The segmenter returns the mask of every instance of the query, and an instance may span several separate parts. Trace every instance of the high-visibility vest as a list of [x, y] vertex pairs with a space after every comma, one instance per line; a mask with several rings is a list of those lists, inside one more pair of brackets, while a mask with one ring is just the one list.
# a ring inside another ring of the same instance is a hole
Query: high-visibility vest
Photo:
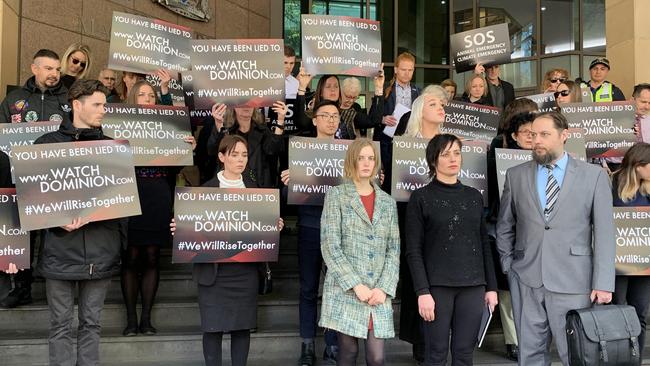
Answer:
[[613, 100], [613, 91], [612, 84], [608, 82], [604, 82], [596, 91], [596, 94], [592, 93], [592, 98], [593, 102], [612, 102]]

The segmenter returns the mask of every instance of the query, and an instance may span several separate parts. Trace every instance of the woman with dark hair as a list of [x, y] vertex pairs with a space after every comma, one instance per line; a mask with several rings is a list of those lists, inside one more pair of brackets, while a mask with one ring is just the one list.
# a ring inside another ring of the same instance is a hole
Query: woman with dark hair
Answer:
[[[198, 287], [198, 301], [200, 312], [204, 360], [206, 366], [222, 366], [222, 345], [224, 332], [230, 334], [231, 361], [233, 366], [246, 366], [250, 345], [250, 330], [257, 327], [258, 263], [234, 263], [203, 263], [195, 264], [193, 270], [193, 278]], [[246, 172], [248, 168], [248, 150], [246, 140], [240, 135], [232, 134], [222, 137], [218, 149], [218, 157], [223, 167], [212, 179], [202, 186], [206, 187], [235, 188], [259, 188], [258, 184]], [[279, 217], [277, 230], [281, 231], [284, 225], [283, 220]], [[173, 219], [170, 225], [173, 234], [176, 227]]]
[[497, 304], [496, 281], [494, 267], [484, 219], [483, 199], [481, 193], [459, 181], [458, 176], [462, 163], [461, 149], [462, 144], [458, 137], [448, 134], [441, 134], [434, 137], [427, 146], [426, 157], [432, 179], [430, 183], [412, 193], [407, 209], [406, 232], [406, 256], [413, 279], [414, 288], [418, 297], [418, 312], [424, 320], [425, 365], [446, 365], [451, 330], [451, 343], [452, 363], [456, 365], [471, 365], [473, 351], [476, 345], [483, 312], [486, 306], [492, 311]]
[[[637, 206], [650, 206], [650, 143], [638, 142], [627, 151], [623, 159], [620, 169], [615, 172], [612, 177], [613, 203], [614, 207]], [[640, 345], [645, 344], [646, 326], [646, 320], [650, 303], [650, 276], [634, 276], [616, 275], [615, 292], [613, 296], [613, 302], [617, 304], [627, 304], [634, 307], [638, 316], [641, 327], [641, 332], [638, 340]]]
[[[115, 88], [117, 95], [111, 94], [106, 101], [109, 103], [118, 103], [122, 102], [127, 103], [127, 99], [131, 89], [137, 82], [144, 81], [146, 77], [146, 74], [123, 71], [120, 83]], [[152, 75], [157, 76], [160, 80], [160, 90], [161, 92], [159, 104], [164, 105], [173, 105], [173, 100], [169, 90], [169, 86], [172, 76], [166, 69], [160, 69], [153, 72]]]
[[[306, 90], [310, 83], [313, 76], [305, 72], [304, 68], [301, 68], [298, 76], [299, 86], [297, 95], [294, 120], [297, 128], [303, 131], [313, 131], [314, 127], [311, 123], [309, 116], [313, 113], [313, 106], [320, 104], [324, 100], [335, 101], [340, 109], [344, 100], [342, 90], [337, 75], [322, 75], [317, 84], [316, 90], [313, 94], [311, 100], [307, 103]], [[360, 110], [350, 113], [349, 108], [344, 102], [346, 108], [342, 115], [339, 125], [337, 128], [336, 137], [342, 139], [353, 139], [356, 137], [355, 130], [374, 128], [380, 124], [383, 106], [382, 96], [384, 91], [380, 88], [375, 88], [375, 95], [372, 100], [372, 107], [369, 115]], [[380, 70], [375, 80], [377, 84], [380, 80], [383, 85], [383, 70]], [[305, 112], [304, 105], [308, 107]]]
[[212, 116], [203, 123], [215, 124], [207, 143], [207, 152], [209, 156], [216, 156], [219, 143], [226, 135], [239, 135], [247, 141], [249, 153], [248, 160], [249, 169], [247, 171], [251, 179], [257, 183], [260, 187], [267, 188], [277, 187], [277, 157], [284, 147], [282, 136], [284, 129], [285, 117], [288, 109], [285, 103], [277, 100], [272, 107], [273, 111], [278, 115], [276, 125], [271, 130], [266, 126], [262, 112], [258, 108], [248, 107], [228, 107], [220, 102], [212, 106]]
[[399, 260], [400, 244], [395, 200], [385, 192], [373, 181], [379, 170], [379, 153], [370, 139], [358, 139], [348, 147], [344, 164], [345, 183], [330, 189], [326, 195], [321, 220], [321, 246], [324, 260], [328, 269], [325, 279], [321, 312], [320, 326], [337, 331], [339, 350], [337, 366], [356, 366], [359, 339], [365, 339], [366, 364], [370, 366], [384, 365], [384, 339], [394, 337], [393, 312], [391, 300], [395, 295], [399, 274]]
[[[158, 287], [159, 279], [159, 266], [160, 248], [169, 243], [168, 223], [172, 214], [172, 198], [177, 168], [153, 166], [140, 166], [135, 168], [135, 172], [142, 214], [128, 218], [128, 244], [123, 256], [122, 267], [122, 290], [127, 312], [127, 325], [123, 331], [123, 336], [134, 336], [138, 333], [149, 335], [157, 334], [157, 330], [151, 325], [151, 312]], [[158, 104], [155, 91], [152, 85], [143, 80], [132, 85], [126, 103], [149, 106]], [[136, 307], [138, 293], [142, 293], [142, 307], [139, 326]], [[196, 144], [193, 136], [188, 136], [184, 140], [195, 148]]]

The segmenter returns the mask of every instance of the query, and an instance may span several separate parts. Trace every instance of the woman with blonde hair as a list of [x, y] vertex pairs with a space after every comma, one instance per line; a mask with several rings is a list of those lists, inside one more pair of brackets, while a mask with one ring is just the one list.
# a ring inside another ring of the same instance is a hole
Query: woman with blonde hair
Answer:
[[435, 85], [429, 85], [423, 92], [413, 103], [411, 114], [404, 135], [410, 137], [416, 137], [429, 139], [432, 138], [440, 133], [440, 128], [445, 120], [445, 112], [444, 107], [448, 102], [447, 98], [448, 94], [441, 86]]
[[474, 74], [466, 80], [465, 85], [465, 90], [463, 94], [459, 99], [459, 100], [464, 102], [478, 104], [482, 105], [491, 106], [492, 104], [489, 98], [487, 98], [488, 93], [488, 89], [487, 82], [483, 76]]
[[[638, 142], [627, 151], [623, 159], [620, 169], [615, 172], [612, 177], [613, 201], [613, 207], [628, 206], [634, 207], [643, 206], [650, 207], [650, 143]], [[645, 344], [646, 320], [650, 303], [650, 276], [636, 276], [616, 275], [615, 292], [613, 296], [613, 303], [630, 305], [635, 308], [641, 325], [641, 332], [638, 338], [639, 344]]]
[[66, 50], [61, 60], [61, 82], [69, 89], [70, 87], [76, 80], [85, 78], [88, 75], [92, 65], [92, 58], [90, 48], [86, 45], [79, 43], [73, 43]]
[[562, 104], [570, 103], [574, 103], [581, 102], [581, 90], [580, 86], [576, 83], [570, 80], [567, 80], [562, 82], [558, 85], [554, 94], [557, 106], [560, 108]]
[[374, 366], [384, 365], [384, 339], [394, 337], [393, 311], [391, 300], [395, 295], [399, 274], [399, 263], [400, 243], [396, 204], [395, 200], [382, 190], [374, 180], [380, 167], [379, 154], [372, 141], [362, 138], [353, 142], [348, 148], [344, 164], [345, 182], [329, 190], [325, 198], [323, 213], [321, 219], [321, 248], [323, 257], [328, 269], [325, 280], [319, 326], [337, 331], [339, 349], [337, 365], [341, 366], [356, 365], [359, 339], [365, 339], [366, 364]]

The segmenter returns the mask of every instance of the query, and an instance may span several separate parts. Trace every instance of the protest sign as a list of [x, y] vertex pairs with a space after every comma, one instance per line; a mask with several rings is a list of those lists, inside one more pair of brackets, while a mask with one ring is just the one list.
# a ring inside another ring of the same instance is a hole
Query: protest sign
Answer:
[[495, 150], [497, 177], [497, 181], [500, 197], [502, 194], [507, 170], [512, 167], [519, 165], [528, 161], [532, 160], [532, 153], [530, 150], [497, 148]]
[[644, 115], [640, 120], [639, 124], [639, 128], [641, 136], [643, 142], [650, 143], [650, 115]]
[[158, 105], [149, 105], [107, 104], [105, 108], [106, 112], [102, 124], [102, 128], [106, 136], [116, 139], [124, 139], [128, 140], [133, 153], [134, 166], [193, 166], [193, 156], [192, 145], [184, 141], [185, 137], [191, 136], [191, 129], [187, 107], [178, 107]]
[[449, 133], [465, 139], [477, 140], [485, 142], [489, 144], [496, 135], [499, 122], [500, 111], [498, 108], [470, 103], [455, 101], [451, 101], [444, 107], [446, 112], [445, 121], [441, 128], [443, 133]]
[[635, 114], [635, 102], [623, 101], [621, 102], [591, 103], [570, 103], [562, 106], [562, 114], [567, 118], [570, 128], [582, 128], [584, 132], [587, 158], [593, 158], [622, 157], [625, 153], [637, 140], [634, 134]]
[[[296, 99], [286, 99], [285, 102], [287, 106], [288, 110], [285, 116], [284, 125], [284, 135], [291, 135], [300, 132], [295, 124], [294, 117], [295, 113]], [[269, 128], [277, 123], [277, 113], [273, 109], [269, 107], [267, 113]]]
[[301, 18], [302, 38], [302, 64], [306, 71], [312, 75], [333, 74], [363, 76], [375, 76], [381, 68], [381, 44], [380, 21], [342, 16], [303, 14]]
[[25, 231], [67, 225], [77, 218], [87, 222], [137, 215], [141, 213], [131, 150], [127, 140], [96, 140], [65, 143], [42, 144], [27, 146], [18, 146], [13, 149], [12, 161], [15, 168], [16, 186], [21, 227]]
[[15, 189], [3, 188], [0, 191], [0, 271], [6, 271], [11, 263], [15, 264], [18, 269], [26, 269], [30, 268], [30, 241], [29, 232], [21, 230], [19, 219], [17, 201]]
[[450, 35], [450, 44], [452, 59], [457, 73], [473, 70], [476, 65], [480, 63], [486, 66], [510, 63], [511, 59], [511, 52], [510, 39], [508, 25], [504, 24], [495, 25], [471, 30]]
[[548, 112], [556, 110], [557, 106], [556, 100], [554, 94], [555, 93], [544, 93], [542, 94], [538, 94], [530, 95], [523, 97], [531, 100], [537, 104], [539, 112]]
[[[288, 204], [309, 205], [323, 205], [325, 195], [330, 188], [343, 183], [343, 171], [345, 158], [348, 146], [354, 141], [350, 140], [320, 139], [292, 136], [289, 140], [289, 159], [290, 179], [288, 187]], [[376, 150], [379, 151], [378, 143], [374, 142]]]
[[211, 115], [211, 107], [206, 109], [196, 109], [194, 103], [193, 76], [191, 71], [187, 71], [182, 73], [181, 77], [184, 96], [184, 101], [189, 111], [191, 124], [194, 126], [198, 126], [202, 125], [204, 120]]
[[[12, 148], [16, 146], [25, 146], [32, 145], [37, 138], [47, 133], [57, 131], [61, 123], [56, 121], [45, 121], [41, 122], [9, 123], [0, 123], [0, 150], [7, 154], [10, 158], [12, 155]], [[13, 164], [11, 167], [12, 182], [15, 182], [14, 171]]]
[[190, 46], [189, 41], [193, 36], [190, 28], [167, 22], [162, 20], [149, 18], [121, 12], [113, 12], [109, 53], [108, 68], [112, 69], [138, 73], [147, 73], [162, 68], [175, 71], [181, 71], [188, 70], [190, 66]]
[[[391, 195], [397, 202], [408, 202], [412, 192], [430, 182], [429, 170], [426, 158], [426, 147], [429, 141], [425, 139], [405, 137], [394, 137], [393, 143], [392, 182]], [[480, 191], [484, 198], [484, 204], [487, 204], [487, 145], [480, 141], [464, 141], [462, 149], [462, 162], [459, 180], [464, 184], [475, 188]]]
[[194, 105], [195, 109], [209, 110], [215, 102], [236, 106], [257, 107], [270, 106], [277, 101], [284, 101], [285, 78], [283, 64], [284, 44], [282, 39], [231, 39], [229, 40], [196, 40], [191, 42], [192, 69], [194, 97]]
[[577, 128], [569, 128], [568, 133], [569, 135], [565, 144], [564, 148], [573, 158], [581, 161], [586, 162], [586, 146], [583, 129]]
[[616, 245], [616, 253], [615, 266], [617, 275], [650, 275], [650, 224], [650, 207], [614, 207], [614, 220], [616, 231], [615, 239]]
[[[182, 82], [172, 77], [169, 84], [169, 93], [171, 97], [174, 106], [185, 106], [185, 99], [183, 87]], [[150, 74], [146, 74], [146, 81], [150, 83], [154, 88], [158, 100], [161, 100], [162, 95], [160, 86], [161, 82], [160, 78], [158, 76]], [[172, 76], [177, 73], [172, 72]]]
[[278, 189], [232, 189], [201, 187], [177, 187], [175, 194], [175, 215], [176, 229], [174, 237], [172, 263], [256, 262], [273, 262], [278, 260], [280, 231], [278, 225], [280, 214], [279, 193]]

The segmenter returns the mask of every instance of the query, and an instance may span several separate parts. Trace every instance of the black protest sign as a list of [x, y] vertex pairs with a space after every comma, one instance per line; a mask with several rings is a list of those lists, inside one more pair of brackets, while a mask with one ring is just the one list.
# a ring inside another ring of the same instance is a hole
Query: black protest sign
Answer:
[[622, 157], [629, 148], [635, 143], [637, 138], [634, 133], [635, 117], [635, 107], [634, 102], [624, 101], [622, 102], [590, 103], [571, 103], [562, 105], [562, 114], [567, 118], [570, 128], [582, 128], [584, 132], [587, 158], [595, 158]]
[[381, 65], [381, 44], [380, 21], [342, 16], [303, 14], [301, 18], [302, 38], [302, 64], [306, 71], [312, 75], [321, 74], [334, 74], [364, 76], [374, 76], [379, 72]]
[[[45, 121], [41, 122], [9, 123], [0, 123], [0, 151], [2, 151], [10, 157], [12, 156], [12, 148], [16, 146], [25, 146], [32, 145], [37, 138], [47, 133], [57, 131], [61, 123], [56, 121]], [[11, 165], [12, 182], [15, 182], [13, 171], [15, 170]]]
[[477, 140], [485, 142], [489, 144], [496, 135], [499, 122], [500, 111], [498, 108], [463, 102], [455, 101], [450, 101], [445, 107], [445, 121], [442, 127], [442, 132], [452, 134], [465, 139]]
[[273, 262], [278, 260], [280, 231], [278, 225], [280, 215], [279, 194], [278, 189], [234, 189], [199, 187], [177, 187], [175, 194], [175, 215], [176, 229], [174, 237], [172, 263], [258, 262]]
[[511, 55], [510, 38], [508, 28], [506, 23], [497, 25], [485, 27], [454, 34], [450, 36], [450, 44], [452, 59], [457, 73], [472, 70], [479, 63], [489, 66], [510, 63], [511, 59]]
[[12, 161], [15, 167], [16, 186], [21, 227], [24, 231], [67, 225], [77, 218], [87, 222], [137, 215], [141, 213], [131, 150], [127, 140], [98, 140], [64, 143], [43, 144], [14, 147]]
[[[185, 106], [185, 99], [182, 81], [172, 78], [169, 83], [169, 90], [168, 92], [172, 99], [173, 106]], [[146, 74], [146, 81], [150, 83], [154, 87], [158, 100], [161, 100], [162, 95], [161, 88], [161, 82], [160, 78], [156, 75], [150, 74]]]
[[291, 137], [289, 141], [289, 161], [290, 179], [288, 187], [288, 204], [309, 205], [323, 205], [325, 195], [330, 188], [343, 182], [343, 171], [346, 152], [348, 147], [353, 142], [349, 140], [320, 139], [301, 137]]
[[564, 148], [573, 158], [581, 161], [586, 162], [587, 157], [586, 152], [586, 145], [585, 140], [584, 133], [583, 129], [577, 128], [569, 128], [568, 131], [568, 137], [566, 142]]
[[[295, 124], [294, 119], [295, 111], [294, 107], [296, 106], [296, 99], [286, 99], [285, 102], [288, 108], [287, 112], [285, 116], [284, 125], [284, 135], [292, 135], [300, 132]], [[269, 127], [277, 123], [277, 113], [273, 109], [269, 107], [267, 114], [269, 125]]]
[[499, 196], [501, 196], [503, 191], [506, 175], [508, 169], [526, 162], [532, 160], [532, 152], [529, 150], [496, 148], [495, 151], [497, 178], [499, 192]]
[[616, 251], [615, 266], [617, 275], [641, 275], [645, 276], [650, 275], [650, 224], [650, 207], [614, 207], [614, 220], [616, 231], [615, 239], [616, 245]]
[[542, 94], [538, 94], [530, 95], [523, 97], [531, 100], [537, 104], [538, 110], [540, 112], [548, 112], [557, 110], [557, 105], [554, 93], [544, 93]]
[[182, 81], [183, 92], [185, 105], [187, 106], [189, 111], [191, 124], [194, 126], [198, 126], [203, 125], [203, 122], [206, 118], [211, 116], [211, 106], [205, 109], [196, 109], [194, 102], [193, 77], [192, 71], [183, 72], [181, 77]]
[[162, 20], [149, 18], [121, 12], [113, 12], [109, 53], [108, 68], [138, 73], [146, 73], [162, 68], [175, 71], [181, 71], [188, 70], [190, 66], [190, 46], [189, 42], [192, 38], [192, 32], [190, 28], [167, 22]]
[[0, 190], [0, 271], [7, 271], [10, 263], [15, 264], [18, 269], [26, 269], [30, 268], [30, 241], [29, 233], [21, 229], [18, 212], [17, 200], [14, 188], [8, 189], [4, 188]]
[[[429, 140], [417, 138], [395, 137], [393, 144], [392, 182], [391, 195], [397, 202], [408, 202], [412, 192], [430, 182], [428, 165], [426, 159], [426, 150]], [[461, 151], [462, 155], [462, 163], [458, 178], [463, 184], [477, 189], [483, 196], [485, 206], [487, 202], [487, 151], [488, 145], [480, 141], [464, 141]]]
[[390, 195], [398, 202], [408, 202], [412, 192], [430, 182], [428, 165], [426, 160], [425, 151], [429, 140], [420, 138], [402, 137], [394, 137], [393, 142], [392, 183]]
[[184, 138], [191, 136], [189, 115], [186, 107], [179, 107], [156, 105], [145, 106], [141, 105], [115, 104], [107, 104], [102, 126], [105, 135], [117, 139], [123, 139], [128, 140], [131, 147], [135, 166], [193, 166], [193, 153], [191, 144], [184, 141]]
[[202, 110], [208, 110], [216, 103], [222, 103], [235, 106], [258, 107], [270, 106], [277, 101], [284, 101], [285, 78], [283, 65], [284, 53], [283, 49], [284, 45], [282, 39], [232, 39], [230, 40], [196, 40], [191, 42], [192, 67], [194, 98], [194, 108]]

